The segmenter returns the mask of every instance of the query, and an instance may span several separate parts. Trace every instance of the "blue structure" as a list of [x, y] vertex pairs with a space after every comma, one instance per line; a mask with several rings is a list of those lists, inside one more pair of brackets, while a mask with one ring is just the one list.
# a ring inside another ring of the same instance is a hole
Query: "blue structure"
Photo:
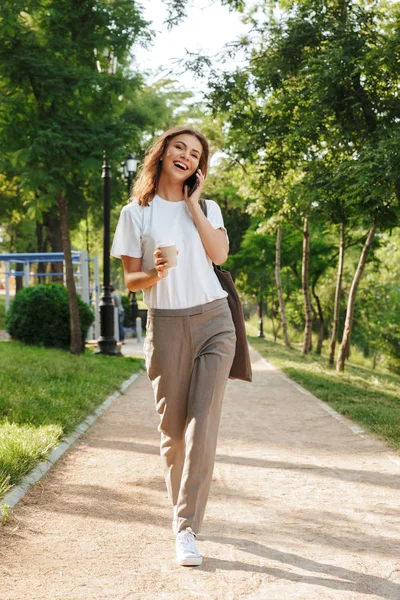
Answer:
[[[82, 299], [89, 304], [93, 308], [95, 315], [95, 321], [91, 335], [92, 339], [98, 339], [100, 334], [99, 313], [100, 290], [99, 279], [98, 256], [90, 259], [86, 251], [72, 251], [72, 262], [79, 267], [74, 274], [76, 281], [76, 288]], [[30, 267], [32, 263], [64, 263], [64, 255], [61, 251], [56, 253], [22, 253], [0, 254], [0, 263], [5, 263], [6, 269], [4, 273], [0, 271], [0, 275], [5, 275], [6, 307], [7, 312], [10, 305], [10, 277], [23, 277], [25, 287], [29, 287], [31, 278]], [[61, 268], [59, 272], [35, 272], [34, 276], [44, 276], [49, 277], [60, 276], [65, 276], [65, 270]], [[89, 272], [89, 262], [93, 262], [94, 268], [94, 287], [90, 287]], [[17, 271], [11, 268], [11, 264], [17, 263], [25, 265], [23, 271]]]

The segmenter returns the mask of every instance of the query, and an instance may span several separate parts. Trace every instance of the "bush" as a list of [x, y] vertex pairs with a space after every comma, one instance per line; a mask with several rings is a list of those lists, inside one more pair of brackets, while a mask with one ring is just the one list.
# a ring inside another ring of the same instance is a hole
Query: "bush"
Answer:
[[[40, 346], [63, 348], [69, 348], [71, 340], [70, 335], [69, 309], [67, 289], [61, 284], [40, 284], [35, 286], [22, 289], [16, 295], [6, 316], [6, 328], [11, 337], [24, 343]], [[85, 347], [85, 342], [88, 330], [94, 319], [94, 314], [86, 303], [78, 296], [79, 313], [82, 342], [82, 351]]]

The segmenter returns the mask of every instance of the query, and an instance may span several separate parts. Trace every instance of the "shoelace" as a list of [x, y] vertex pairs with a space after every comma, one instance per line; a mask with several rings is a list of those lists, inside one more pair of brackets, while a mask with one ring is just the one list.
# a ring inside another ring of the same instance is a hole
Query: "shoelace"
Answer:
[[177, 535], [177, 543], [181, 551], [188, 551], [196, 555], [200, 554], [199, 553], [195, 544], [195, 536], [190, 530], [186, 530]]

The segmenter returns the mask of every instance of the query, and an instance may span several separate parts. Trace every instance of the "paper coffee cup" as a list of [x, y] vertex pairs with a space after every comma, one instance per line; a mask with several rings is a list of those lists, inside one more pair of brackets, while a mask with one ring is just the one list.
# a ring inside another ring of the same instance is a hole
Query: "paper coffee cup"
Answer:
[[168, 268], [175, 268], [177, 265], [177, 259], [176, 246], [174, 242], [163, 242], [157, 244], [157, 248], [161, 250], [161, 254], [162, 258], [166, 258], [168, 262]]

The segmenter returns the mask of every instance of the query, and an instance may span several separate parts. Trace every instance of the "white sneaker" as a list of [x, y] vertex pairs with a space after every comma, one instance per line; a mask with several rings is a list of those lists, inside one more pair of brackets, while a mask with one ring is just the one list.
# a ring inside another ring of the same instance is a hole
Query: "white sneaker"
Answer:
[[176, 537], [176, 562], [182, 566], [198, 566], [202, 564], [202, 557], [195, 544], [195, 535], [191, 528], [189, 527], [178, 533]]

